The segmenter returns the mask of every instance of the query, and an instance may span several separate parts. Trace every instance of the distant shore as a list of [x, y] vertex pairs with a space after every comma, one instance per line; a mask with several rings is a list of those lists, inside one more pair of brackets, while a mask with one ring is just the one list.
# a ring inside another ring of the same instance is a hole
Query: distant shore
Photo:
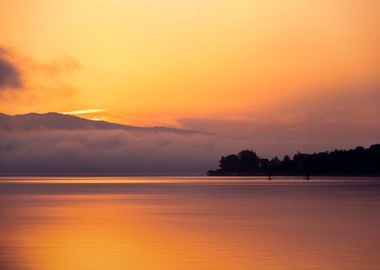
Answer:
[[[313, 174], [309, 175], [310, 179], [312, 177], [380, 177], [380, 173], [368, 174], [362, 174], [342, 173], [338, 173], [334, 174]], [[207, 172], [207, 176], [212, 177], [263, 177], [268, 177], [268, 174], [222, 174], [218, 172], [209, 172], [211, 171]], [[271, 177], [305, 177], [305, 175], [303, 174], [272, 174]]]
[[219, 162], [219, 169], [213, 170], [209, 170], [207, 173], [208, 176], [268, 176], [269, 179], [273, 176], [304, 176], [308, 178], [313, 175], [326, 176], [380, 176], [380, 143], [366, 148], [359, 146], [354, 149], [346, 150], [338, 150], [307, 154], [298, 152], [291, 158], [286, 154], [282, 160], [275, 156], [271, 159], [261, 158], [252, 150], [244, 150], [236, 154], [231, 154], [226, 156], [222, 156]]

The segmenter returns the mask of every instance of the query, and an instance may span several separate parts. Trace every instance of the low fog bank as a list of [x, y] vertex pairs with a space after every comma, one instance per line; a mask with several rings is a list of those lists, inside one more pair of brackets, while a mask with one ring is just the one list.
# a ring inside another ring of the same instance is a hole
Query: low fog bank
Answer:
[[158, 174], [174, 175], [183, 174], [204, 174], [208, 169], [216, 167], [220, 156], [239, 150], [244, 147], [244, 143], [214, 135], [205, 135], [201, 134], [183, 135], [166, 133], [144, 134], [136, 134], [121, 130], [74, 130], [70, 131], [54, 130], [42, 130], [38, 131], [0, 131], [0, 174], [135, 174], [139, 175]]
[[0, 131], [0, 174], [29, 175], [172, 175], [205, 175], [208, 170], [217, 168], [219, 161], [222, 156], [248, 149], [255, 151], [260, 156], [264, 158], [270, 158], [277, 155], [281, 159], [286, 153], [292, 157], [298, 151], [305, 153], [328, 151], [336, 149], [348, 149], [361, 145], [366, 147], [378, 140], [374, 138], [377, 133], [369, 133], [370, 137], [357, 134], [358, 130], [354, 130], [346, 136], [331, 136], [325, 128], [322, 133], [316, 131], [309, 135], [305, 134], [296, 134], [284, 128], [280, 130], [267, 129], [262, 127], [244, 132], [246, 136], [226, 134], [179, 134], [170, 132], [140, 133], [117, 129], [111, 130], [94, 129], [86, 130], [53, 130], [49, 129]]

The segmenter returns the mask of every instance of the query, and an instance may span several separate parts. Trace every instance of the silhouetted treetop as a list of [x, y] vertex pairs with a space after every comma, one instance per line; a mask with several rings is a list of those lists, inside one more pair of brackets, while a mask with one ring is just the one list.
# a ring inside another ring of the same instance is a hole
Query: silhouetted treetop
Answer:
[[270, 175], [274, 174], [281, 175], [306, 175], [310, 174], [319, 175], [361, 175], [380, 174], [380, 143], [366, 148], [360, 146], [350, 150], [336, 150], [329, 152], [323, 152], [310, 154], [298, 153], [291, 158], [287, 155], [281, 160], [277, 157], [270, 159], [260, 158], [253, 150], [244, 150], [237, 154], [233, 154], [222, 157], [219, 162], [219, 169], [208, 171], [207, 175]]

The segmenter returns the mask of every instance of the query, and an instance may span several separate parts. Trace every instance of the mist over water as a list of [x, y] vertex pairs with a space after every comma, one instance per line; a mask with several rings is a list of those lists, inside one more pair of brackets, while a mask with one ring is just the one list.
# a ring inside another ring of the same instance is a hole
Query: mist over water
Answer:
[[186, 175], [193, 174], [204, 175], [206, 171], [217, 166], [218, 159], [224, 154], [239, 151], [247, 142], [223, 138], [219, 136], [201, 134], [191, 135], [172, 134], [163, 132], [138, 134], [121, 130], [60, 130], [14, 131], [4, 132], [0, 130], [0, 173], [12, 174], [39, 175], [51, 174], [56, 175], [100, 174], [111, 175], [126, 174], [131, 175], [165, 175], [169, 173], [175, 175]]
[[273, 269], [377, 269], [380, 262], [378, 254], [380, 247], [380, 219], [378, 212], [380, 205], [380, 178], [317, 178], [307, 181], [297, 178], [286, 178], [269, 181], [262, 178], [152, 177], [127, 178], [123, 177], [79, 178], [4, 178], [0, 178], [0, 270], [87, 269]]

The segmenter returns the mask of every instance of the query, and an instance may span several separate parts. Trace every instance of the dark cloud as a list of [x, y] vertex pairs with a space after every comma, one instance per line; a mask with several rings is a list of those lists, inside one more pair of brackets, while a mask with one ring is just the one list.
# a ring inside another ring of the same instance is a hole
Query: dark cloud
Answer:
[[16, 65], [9, 60], [6, 56], [6, 50], [1, 48], [0, 49], [0, 90], [4, 89], [13, 88], [20, 88], [22, 87], [22, 83], [21, 74], [18, 69]]
[[[49, 106], [54, 105], [56, 100], [61, 100], [70, 103], [72, 96], [76, 94], [77, 90], [71, 82], [72, 76], [81, 68], [81, 64], [77, 59], [65, 54], [58, 57], [47, 62], [42, 62], [20, 51], [16, 48], [7, 47], [0, 44], [0, 106], [4, 110], [8, 110], [13, 107], [16, 102], [19, 107], [21, 104], [33, 110], [40, 110], [40, 106], [45, 103]], [[9, 89], [17, 89], [17, 91], [4, 91]]]

